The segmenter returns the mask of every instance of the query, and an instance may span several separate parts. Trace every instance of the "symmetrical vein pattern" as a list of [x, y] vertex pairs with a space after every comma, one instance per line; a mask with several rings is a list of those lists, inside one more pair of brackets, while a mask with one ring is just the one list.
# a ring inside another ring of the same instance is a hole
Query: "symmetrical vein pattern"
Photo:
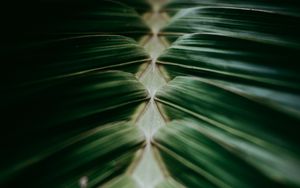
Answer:
[[[161, 150], [182, 163], [184, 169], [190, 169], [195, 172], [194, 178], [198, 176], [196, 183], [202, 185], [202, 178], [216, 186], [225, 185], [230, 186], [235, 185], [239, 187], [253, 187], [255, 183], [259, 184], [268, 182], [273, 184], [263, 176], [265, 176], [286, 182], [298, 184], [300, 167], [298, 141], [296, 130], [299, 120], [283, 113], [279, 112], [275, 109], [265, 106], [226, 90], [222, 87], [215, 86], [208, 81], [191, 77], [177, 77], [165, 87], [157, 93], [156, 99], [164, 108], [168, 117], [174, 120], [155, 137]], [[214, 162], [210, 155], [223, 157], [220, 163]], [[247, 162], [253, 166], [239, 164], [237, 157], [242, 158], [243, 163]], [[176, 175], [186, 181], [194, 176], [184, 177], [187, 175]], [[243, 178], [233, 179], [244, 171]], [[261, 173], [253, 172], [253, 167], [262, 171]], [[209, 153], [200, 154], [196, 154], [198, 150]], [[171, 165], [171, 172], [177, 173], [172, 168], [179, 168]], [[223, 154], [221, 150], [228, 150], [229, 154]], [[209, 168], [207, 166], [211, 163], [214, 167]], [[201, 146], [207, 142], [208, 146]], [[181, 150], [178, 148], [186, 148], [186, 150]], [[258, 181], [261, 178], [267, 180]], [[252, 178], [257, 179], [254, 183]], [[221, 146], [224, 149], [217, 149]], [[237, 164], [230, 164], [230, 161]], [[181, 143], [181, 147], [176, 147]], [[169, 156], [165, 161], [169, 161]], [[227, 175], [220, 172], [224, 171]], [[194, 141], [193, 138], [198, 139]]]
[[248, 83], [259, 85], [292, 89], [299, 90], [300, 82], [299, 72], [300, 70], [296, 64], [291, 59], [295, 60], [300, 59], [300, 49], [289, 46], [281, 45], [274, 45], [266, 43], [262, 41], [254, 41], [237, 37], [233, 37], [219, 34], [189, 34], [179, 38], [159, 59], [157, 63], [164, 65], [169, 71], [172, 76], [189, 74], [203, 77], [218, 78], [226, 80], [233, 80], [237, 82]]
[[300, 152], [298, 135], [300, 94], [299, 89], [299, 69], [297, 65], [299, 59], [299, 35], [300, 21], [296, 4], [283, 2], [217, 1], [185, 1], [175, 0], [165, 7], [166, 11], [180, 9], [173, 17], [169, 25], [163, 29], [161, 34], [171, 41], [175, 41], [158, 59], [158, 63], [171, 81], [157, 92], [155, 99], [169, 123], [155, 135], [154, 141], [170, 173], [178, 182], [188, 187], [300, 187]]
[[285, 0], [287, 1], [275, 0], [271, 1], [267, 0], [200, 0], [171, 0], [164, 8], [170, 13], [176, 13], [176, 12], [186, 8], [199, 7], [226, 7], [241, 8], [253, 10], [260, 10], [279, 13], [281, 14], [285, 14], [299, 16], [299, 10], [300, 10], [299, 6], [299, 2], [295, 0]]
[[[11, 20], [4, 29], [7, 33], [7, 38], [1, 46], [1, 58], [6, 60], [5, 65], [1, 71], [1, 97], [1, 148], [4, 156], [1, 162], [0, 187], [98, 187], [115, 178], [123, 176], [128, 170], [136, 156], [136, 152], [143, 147], [145, 140], [144, 134], [135, 126], [135, 122], [145, 102], [149, 100], [148, 92], [136, 77], [143, 71], [143, 67], [151, 61], [149, 56], [141, 46], [129, 36], [137, 39], [150, 31], [134, 9], [123, 4], [109, 1], [42, 1], [31, 4], [30, 2], [20, 10], [19, 14], [25, 13], [17, 20]], [[23, 31], [17, 35], [15, 31]]]
[[129, 73], [110, 71], [108, 72], [86, 74], [58, 81], [52, 81], [48, 83], [32, 87], [27, 86], [10, 91], [6, 100], [1, 102], [4, 113], [3, 120], [9, 126], [1, 127], [1, 140], [2, 150], [9, 158], [1, 162], [4, 169], [1, 174], [1, 180], [6, 180], [4, 185], [10, 187], [18, 187], [22, 185], [29, 185], [33, 187], [77, 187], [80, 176], [87, 176], [92, 187], [97, 185], [107, 179], [123, 172], [130, 163], [130, 160], [144, 140], [144, 135], [129, 122], [139, 104], [147, 100], [148, 95], [143, 86]]
[[86, 36], [83, 36], [71, 38], [67, 38], [48, 41], [49, 42], [36, 43], [29, 46], [16, 47], [5, 55], [12, 60], [14, 61], [8, 65], [6, 71], [10, 71], [10, 73], [7, 77], [6, 82], [10, 80], [16, 84], [23, 83], [39, 82], [54, 79], [65, 78], [86, 73], [91, 72], [115, 69], [134, 73], [138, 72], [140, 66], [148, 63], [150, 59], [147, 53], [133, 40], [124, 36], [112, 35], [90, 35]]
[[106, 0], [42, 0], [5, 7], [7, 19], [2, 22], [1, 61], [1, 133], [0, 137], [2, 157], [0, 164], [0, 187], [92, 188], [96, 187], [125, 188], [238, 187], [300, 187], [300, 151], [298, 133], [300, 122], [300, 70], [298, 65], [300, 58], [300, 5], [294, 0], [230, 0], [125, 0], [121, 2]]

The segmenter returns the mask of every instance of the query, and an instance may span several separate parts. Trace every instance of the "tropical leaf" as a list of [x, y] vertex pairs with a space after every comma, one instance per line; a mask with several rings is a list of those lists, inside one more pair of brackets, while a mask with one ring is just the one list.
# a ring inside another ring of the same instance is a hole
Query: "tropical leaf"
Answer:
[[165, 10], [172, 14], [173, 13], [177, 11], [185, 8], [198, 7], [211, 7], [209, 6], [218, 7], [229, 7], [242, 8], [259, 10], [270, 11], [279, 13], [284, 14], [299, 16], [299, 2], [292, 0], [283, 1], [277, 0], [272, 1], [264, 0], [229, 0], [231, 1], [223, 0], [200, 0], [202, 1], [196, 0], [170, 0], [164, 7]]
[[[220, 140], [215, 141], [210, 133], [217, 133], [210, 130], [202, 131], [206, 129], [198, 121], [192, 122], [190, 118], [180, 121], [174, 121], [160, 131], [156, 136], [156, 145], [159, 149], [162, 156], [172, 176], [183, 183], [187, 187], [255, 187], [274, 187], [279, 186], [272, 182], [264, 175], [252, 166], [247, 163], [225, 149], [227, 148], [231, 149], [231, 147], [226, 145], [226, 147], [220, 147]], [[207, 132], [210, 135], [206, 135]]]
[[[88, 186], [95, 187], [100, 185], [104, 182], [125, 172], [136, 152], [143, 142], [143, 134], [131, 124], [125, 123], [110, 124], [85, 132], [83, 132], [70, 140], [67, 146], [54, 154], [50, 155], [45, 159], [43, 155], [47, 152], [37, 155], [25, 164], [30, 166], [14, 175], [14, 180], [1, 186], [14, 187], [19, 187], [23, 185], [30, 185], [33, 187], [79, 187], [79, 182], [81, 178], [88, 177]], [[32, 160], [39, 160], [40, 161], [34, 165]], [[112, 143], [112, 140], [116, 140], [117, 139], [120, 141]], [[60, 147], [62, 143], [61, 143], [55, 147]]]
[[300, 27], [298, 15], [294, 11], [299, 7], [287, 8], [292, 5], [280, 7], [275, 3], [262, 2], [257, 4], [246, 1], [223, 2], [219, 1], [215, 4], [211, 1], [178, 1], [174, 0], [165, 9], [199, 6], [180, 10], [163, 30], [161, 35], [166, 37], [169, 41], [177, 40], [159, 57], [157, 62], [161, 70], [171, 81], [157, 92], [155, 99], [164, 117], [169, 123], [158, 131], [154, 138], [154, 144], [158, 149], [165, 164], [172, 177], [183, 185], [189, 187], [298, 187], [300, 163], [299, 158], [299, 140], [296, 134], [299, 122], [299, 70], [295, 62], [299, 61], [299, 38], [298, 31]]
[[[261, 178], [261, 174], [257, 172], [253, 173], [253, 168], [249, 165], [243, 164], [246, 162], [261, 170], [265, 175], [280, 182], [287, 182], [293, 184], [299, 184], [298, 172], [300, 168], [299, 153], [299, 142], [296, 132], [299, 120], [279, 112], [275, 109], [270, 108], [243, 97], [197, 78], [187, 77], [178, 77], [173, 80], [164, 88], [157, 93], [156, 99], [162, 106], [170, 120], [178, 120], [169, 124], [156, 136], [156, 140], [161, 151], [167, 155], [164, 159], [168, 162], [169, 160], [182, 161], [182, 167], [176, 166], [177, 170], [191, 170], [196, 172], [195, 177], [191, 175], [187, 178], [195, 179], [196, 183], [194, 184], [199, 186], [203, 183], [201, 179], [203, 178], [215, 186], [228, 186], [249, 187], [258, 186], [252, 183], [260, 183], [260, 181], [252, 181]], [[243, 176], [238, 179], [233, 178], [243, 171]], [[169, 165], [170, 171], [176, 173], [172, 165]], [[222, 150], [227, 150], [228, 154], [223, 153]], [[218, 156], [215, 160], [213, 156]], [[236, 159], [237, 155], [241, 159]], [[239, 160], [244, 161], [239, 164]], [[181, 177], [185, 179], [185, 174]], [[182, 148], [188, 148], [183, 151]], [[231, 160], [235, 165], [231, 164]], [[221, 145], [223, 149], [219, 148]]]
[[209, 187], [300, 187], [300, 152], [297, 132], [300, 121], [300, 79], [298, 66], [300, 47], [300, 6], [296, 1], [236, 0], [229, 1], [217, 0], [177, 0], [167, 1], [153, 0], [95, 1], [43, 0], [8, 6], [4, 13], [8, 19], [2, 23], [4, 33], [0, 51], [3, 62], [1, 73], [1, 142], [2, 156], [0, 178], [0, 187], [87, 187], [134, 188]]
[[1, 166], [5, 169], [1, 175], [1, 180], [5, 180], [7, 186], [16, 187], [26, 184], [35, 187], [77, 187], [80, 176], [88, 176], [90, 185], [97, 185], [110, 177], [123, 172], [130, 163], [130, 159], [144, 141], [142, 133], [128, 121], [132, 120], [137, 107], [147, 99], [147, 93], [142, 85], [131, 74], [122, 72], [103, 72], [86, 74], [62, 80], [38, 87], [28, 88], [23, 87], [10, 93], [10, 97], [2, 102], [4, 114], [3, 122], [8, 122], [8, 126], [2, 127], [1, 142], [10, 141], [1, 148], [8, 157]]
[[231, 36], [216, 34], [193, 34], [189, 35], [185, 35], [177, 40], [158, 60], [158, 64], [164, 65], [172, 77], [179, 75], [193, 75], [205, 77], [231, 80], [244, 83], [249, 82], [259, 85], [269, 86], [293, 89], [299, 90], [300, 81], [299, 76], [299, 69], [295, 63], [286, 59], [288, 57], [296, 60], [299, 59], [299, 49], [288, 46], [268, 44], [261, 41], [254, 41]]
[[137, 73], [141, 67], [151, 61], [149, 55], [133, 40], [124, 36], [110, 35], [89, 35], [87, 36], [73, 37], [54, 40], [24, 45], [16, 46], [10, 49], [5, 49], [6, 53], [5, 56], [12, 62], [3, 70], [3, 74], [8, 76], [5, 78], [6, 84], [12, 82], [15, 84], [20, 83], [27, 83], [65, 78], [76, 75], [83, 74], [87, 72], [114, 69], [122, 70], [133, 73]]
[[237, 37], [274, 44], [281, 44], [298, 47], [299, 49], [299, 44], [300, 18], [296, 16], [293, 16], [276, 12], [261, 10], [231, 7], [225, 7], [214, 6], [210, 7], [198, 7], [181, 10], [174, 16], [169, 24], [162, 32], [170, 35], [169, 39], [173, 39], [172, 35], [179, 35], [190, 33], [213, 33]]
[[[1, 72], [2, 83], [1, 94], [1, 99], [2, 122], [7, 122], [5, 126], [1, 127], [1, 144], [2, 151], [6, 155], [1, 163], [0, 182], [1, 187], [18, 187], [22, 186], [39, 187], [97, 187], [115, 178], [124, 176], [132, 164], [132, 160], [143, 146], [145, 141], [144, 135], [135, 125], [140, 112], [149, 98], [147, 91], [137, 78], [151, 60], [149, 56], [141, 46], [132, 39], [118, 34], [129, 36], [137, 39], [150, 31], [134, 9], [124, 4], [110, 1], [44, 1], [36, 2], [30, 1], [19, 9], [13, 5], [14, 10], [20, 17], [15, 21], [12, 17], [8, 23], [4, 22], [4, 30], [6, 38], [1, 45], [1, 60], [7, 60]], [[21, 29], [23, 33], [15, 33]]]

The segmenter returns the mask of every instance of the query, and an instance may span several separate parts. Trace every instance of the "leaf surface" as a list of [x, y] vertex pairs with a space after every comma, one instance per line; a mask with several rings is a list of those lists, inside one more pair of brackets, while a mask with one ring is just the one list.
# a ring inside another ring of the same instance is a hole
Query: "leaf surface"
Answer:
[[22, 87], [7, 92], [6, 100], [2, 102], [3, 122], [7, 122], [7, 126], [1, 128], [1, 136], [2, 150], [6, 155], [1, 165], [4, 169], [1, 173], [1, 180], [5, 186], [31, 185], [33, 187], [78, 187], [79, 180], [83, 175], [88, 177], [89, 185], [93, 187], [125, 172], [137, 150], [141, 147], [144, 141], [144, 136], [131, 122], [136, 111], [140, 105], [148, 99], [148, 93], [132, 74], [116, 71], [98, 72], [99, 73], [91, 73], [72, 77], [72, 78], [53, 81], [46, 84]]
[[[193, 77], [177, 77], [158, 92], [156, 96], [156, 100], [171, 122], [166, 127], [161, 129], [155, 137], [155, 142], [169, 170], [175, 178], [189, 187], [196, 187], [200, 186], [213, 187], [245, 187], [276, 186], [273, 184], [299, 185], [298, 176], [300, 167], [299, 154], [299, 140], [296, 132], [298, 128], [299, 120], [275, 109], [265, 106], [229, 91], [223, 88]], [[179, 164], [174, 166], [174, 163]], [[181, 171], [186, 173], [179, 173]]]

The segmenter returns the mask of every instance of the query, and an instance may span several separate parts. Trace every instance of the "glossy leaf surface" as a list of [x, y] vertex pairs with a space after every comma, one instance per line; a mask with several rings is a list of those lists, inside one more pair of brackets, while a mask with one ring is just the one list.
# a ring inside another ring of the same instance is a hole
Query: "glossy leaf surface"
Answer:
[[2, 63], [1, 76], [1, 144], [2, 154], [0, 177], [0, 187], [78, 187], [83, 188], [102, 187], [115, 188], [124, 187], [128, 188], [235, 187], [300, 187], [300, 154], [298, 133], [300, 121], [300, 70], [298, 65], [300, 50], [300, 4], [293, 0], [281, 1], [251, 0], [171, 0], [161, 10], [162, 0], [87, 1], [83, 0], [54, 0], [30, 1], [5, 7], [2, 25], [1, 56]]
[[224, 7], [231, 7], [242, 8], [260, 10], [276, 12], [283, 14], [286, 14], [299, 16], [299, 2], [295, 0], [285, 0], [287, 1], [275, 0], [271, 1], [265, 0], [229, 0], [231, 1], [225, 0], [174, 0], [170, 0], [168, 4], [165, 5], [165, 9], [168, 11], [173, 12], [186, 8], [197, 7], [207, 7], [211, 6]]
[[262, 41], [254, 41], [231, 36], [215, 34], [191, 34], [189, 35], [185, 35], [177, 40], [163, 55], [158, 58], [158, 63], [163, 65], [170, 74], [172, 78], [178, 75], [192, 75], [204, 77], [215, 78], [259, 85], [293, 89], [299, 90], [300, 83], [299, 70], [298, 66], [290, 59], [299, 60], [299, 49], [283, 45], [276, 45], [265, 43]]
[[288, 15], [269, 11], [243, 8], [227, 7], [212, 6], [210, 7], [198, 7], [186, 9], [183, 9], [176, 14], [172, 19], [170, 23], [162, 32], [171, 37], [170, 39], [179, 35], [190, 33], [213, 33], [232, 36], [257, 41], [262, 41], [274, 44], [281, 44], [299, 47], [299, 43], [300, 39], [298, 34], [300, 30], [300, 17]]
[[300, 26], [297, 2], [239, 1], [185, 1], [175, 0], [166, 6], [166, 10], [176, 11], [179, 7], [178, 12], [160, 34], [165, 37], [173, 44], [157, 59], [161, 69], [171, 81], [157, 92], [155, 99], [169, 124], [157, 132], [154, 141], [172, 177], [183, 185], [189, 187], [296, 187], [300, 186], [299, 177], [300, 165], [299, 156], [300, 152], [298, 135], [300, 94], [299, 96], [299, 69], [296, 62], [299, 62], [299, 30]]
[[[197, 78], [189, 77], [177, 77], [157, 93], [156, 100], [170, 119], [176, 121], [169, 124], [156, 135], [155, 141], [171, 173], [173, 173], [174, 177], [189, 187], [197, 187], [203, 185], [209, 187], [247, 187], [274, 186], [273, 184], [299, 185], [298, 178], [300, 166], [299, 156], [300, 152], [298, 147], [299, 143], [297, 132], [299, 121], [298, 119], [249, 99]], [[184, 171], [187, 173], [180, 173], [180, 171]], [[179, 164], [174, 167], [174, 163]], [[182, 174], [177, 176], [174, 174]]]
[[[1, 45], [1, 58], [4, 63], [1, 72], [1, 99], [2, 123], [7, 122], [5, 126], [1, 126], [1, 147], [5, 155], [1, 163], [0, 182], [1, 187], [97, 187], [119, 176], [123, 176], [126, 172], [138, 150], [143, 147], [144, 136], [134, 124], [140, 109], [149, 98], [146, 90], [136, 77], [150, 61], [150, 57], [134, 39], [138, 39], [142, 36], [148, 34], [149, 30], [135, 9], [123, 3], [111, 1], [68, 1], [45, 0], [45, 1], [28, 1], [17, 6], [9, 3], [4, 12], [7, 16], [16, 13], [17, 17], [11, 17], [3, 22], [3, 39]], [[129, 4], [139, 7], [141, 2], [132, 0]]]

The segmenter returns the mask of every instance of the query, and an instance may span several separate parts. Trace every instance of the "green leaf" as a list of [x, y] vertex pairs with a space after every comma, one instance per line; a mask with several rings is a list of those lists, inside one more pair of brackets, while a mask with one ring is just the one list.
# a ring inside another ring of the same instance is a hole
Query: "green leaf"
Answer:
[[192, 33], [212, 33], [236, 37], [275, 44], [282, 44], [292, 46], [299, 48], [299, 43], [300, 39], [298, 34], [300, 31], [300, 18], [296, 16], [287, 15], [269, 11], [252, 9], [243, 8], [225, 7], [213, 6], [211, 7], [197, 7], [188, 9], [184, 9], [178, 12], [172, 19], [167, 27], [162, 30], [162, 34], [170, 35], [171, 40], [175, 37], [183, 34]]
[[285, 57], [293, 57], [293, 59], [299, 59], [299, 50], [281, 45], [277, 45], [267, 44], [263, 42], [253, 41], [239, 38], [213, 34], [191, 34], [180, 37], [159, 59], [157, 63], [162, 65], [169, 74], [171, 78], [182, 75], [191, 75], [206, 78], [205, 82], [221, 87], [225, 90], [231, 91], [255, 101], [264, 104], [288, 114], [299, 117], [300, 108], [299, 107], [299, 87], [300, 83], [299, 74], [299, 69], [293, 61], [287, 61]]
[[155, 99], [166, 120], [170, 121], [166, 127], [160, 129], [154, 139], [154, 143], [160, 152], [168, 170], [173, 178], [183, 185], [189, 187], [299, 187], [300, 160], [299, 140], [296, 133], [298, 129], [299, 119], [300, 84], [299, 74], [300, 70], [295, 63], [299, 58], [299, 32], [300, 20], [297, 12], [298, 6], [294, 6], [290, 3], [261, 1], [258, 3], [246, 1], [239, 1], [229, 2], [219, 1], [215, 4], [211, 1], [186, 1], [174, 0], [166, 8], [181, 8], [186, 6], [194, 8], [181, 9], [172, 19], [169, 25], [164, 28], [161, 34], [171, 41], [177, 40], [157, 59], [160, 69], [166, 74], [171, 81], [157, 92]]
[[172, 176], [179, 181], [180, 181], [187, 187], [269, 187], [273, 187], [277, 184], [274, 184], [258, 171], [254, 168], [222, 147], [205, 135], [204, 135], [195, 128], [201, 127], [198, 122], [192, 127], [190, 126], [191, 120], [185, 121], [173, 122], [161, 130], [155, 137], [156, 145], [159, 149], [162, 156]]
[[[297, 1], [237, 0], [228, 1], [222, 0], [173, 0], [162, 9], [163, 1], [124, 0], [123, 2], [87, 0], [44, 0], [40, 1], [28, 1], [18, 4], [11, 3], [3, 12], [6, 19], [2, 22], [1, 59], [3, 63], [1, 71], [1, 133], [0, 138], [2, 153], [0, 177], [0, 187], [117, 187], [158, 187], [162, 188], [181, 187], [300, 187], [300, 153], [297, 127], [300, 122], [300, 70], [297, 65], [300, 49], [300, 9]], [[176, 14], [169, 24], [160, 31], [169, 19], [169, 15]], [[157, 58], [172, 41], [173, 45]]]
[[229, 1], [225, 0], [200, 0], [202, 1], [194, 0], [170, 0], [168, 4], [164, 7], [167, 11], [172, 13], [185, 8], [196, 7], [212, 7], [210, 6], [219, 7], [229, 7], [242, 8], [260, 10], [276, 12], [283, 14], [286, 14], [299, 16], [299, 2], [291, 0], [284, 1], [278, 0], [269, 1], [267, 0], [233, 0]]
[[[204, 185], [208, 187], [258, 187], [262, 186], [273, 187], [273, 183], [292, 185], [299, 185], [299, 175], [300, 163], [299, 159], [300, 151], [298, 146], [299, 142], [297, 131], [298, 119], [249, 99], [227, 90], [222, 86], [217, 86], [201, 79], [193, 77], [177, 77], [158, 92], [156, 96], [156, 100], [161, 108], [170, 120], [176, 120], [160, 130], [155, 137], [155, 143], [160, 151], [165, 162], [170, 172], [177, 179], [189, 187], [197, 187]], [[174, 166], [174, 163], [179, 164]]]
[[[59, 143], [55, 146], [62, 149], [50, 155], [46, 153], [50, 151], [49, 149], [23, 162], [29, 164], [31, 164], [12, 176], [15, 178], [11, 182], [7, 182], [4, 186], [13, 187], [18, 187], [24, 185], [30, 185], [33, 187], [79, 187], [79, 182], [82, 177], [88, 177], [88, 186], [93, 187], [98, 186], [104, 182], [115, 176], [122, 174], [126, 169], [130, 163], [136, 151], [140, 148], [144, 138], [142, 133], [132, 125], [124, 122], [119, 123], [109, 124], [83, 132], [65, 141], [65, 143]], [[49, 155], [46, 159], [44, 156]]]
[[5, 55], [10, 61], [6, 68], [1, 71], [6, 76], [4, 79], [6, 83], [4, 84], [27, 84], [56, 79], [61, 79], [90, 72], [115, 69], [135, 73], [137, 72], [143, 64], [147, 64], [150, 60], [149, 55], [133, 40], [124, 36], [100, 35], [95, 35], [91, 36], [82, 36], [78, 37], [46, 41], [41, 41], [37, 43], [20, 45], [12, 48], [5, 49], [6, 53]]
[[294, 59], [300, 59], [299, 54], [300, 50], [289, 46], [281, 45], [269, 44], [262, 41], [256, 41], [230, 36], [218, 34], [191, 34], [180, 37], [158, 60], [158, 64], [163, 65], [172, 78], [178, 75], [192, 75], [235, 82], [253, 84], [259, 86], [280, 88], [284, 88], [290, 90], [299, 90], [300, 83], [299, 68], [293, 61], [288, 61], [287, 57]]
[[68, 79], [62, 79], [39, 85], [18, 87], [13, 90], [7, 91], [6, 100], [2, 100], [3, 122], [7, 122], [7, 126], [1, 127], [1, 143], [6, 143], [2, 150], [6, 155], [2, 162], [1, 181], [12, 188], [21, 185], [30, 185], [34, 187], [78, 187], [78, 182], [81, 176], [88, 176], [90, 186], [97, 185], [124, 172], [130, 163], [133, 156], [140, 147], [144, 140], [143, 134], [128, 121], [133, 120], [135, 111], [148, 97], [147, 92], [132, 74], [115, 71], [91, 73], [72, 77]]
[[[149, 99], [147, 91], [137, 78], [147, 64], [151, 61], [149, 56], [145, 51], [134, 39], [138, 39], [150, 31], [134, 9], [124, 4], [110, 1], [45, 1], [38, 2], [29, 1], [20, 8], [11, 5], [20, 17], [16, 18], [10, 18], [9, 22], [4, 22], [4, 33], [5, 39], [1, 45], [1, 60], [7, 60], [1, 71], [2, 88], [1, 93], [1, 99], [3, 115], [2, 122], [7, 122], [5, 126], [1, 127], [1, 143], [6, 143], [2, 148], [5, 155], [1, 164], [0, 181], [1, 187], [18, 187], [22, 186], [39, 187], [87, 187], [97, 187], [115, 178], [124, 176], [135, 157], [137, 151], [143, 147], [145, 139], [139, 128], [134, 126], [141, 109]], [[120, 70], [125, 72], [113, 71]]]

